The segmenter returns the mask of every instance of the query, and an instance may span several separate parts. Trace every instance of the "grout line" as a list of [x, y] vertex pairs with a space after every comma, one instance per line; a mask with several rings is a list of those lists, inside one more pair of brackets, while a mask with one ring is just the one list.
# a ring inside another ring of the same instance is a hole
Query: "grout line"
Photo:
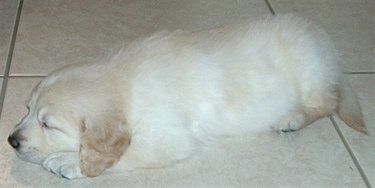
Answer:
[[267, 5], [267, 6], [270, 11], [272, 15], [276, 15], [274, 10], [268, 0], [264, 0]]
[[370, 188], [372, 187], [369, 180], [359, 162], [353, 151], [350, 147], [349, 144], [343, 134], [333, 117], [331, 114], [330, 119], [340, 138], [340, 139], [344, 145], [350, 156], [356, 167], [359, 172], [362, 179], [366, 185], [366, 187]]
[[[47, 76], [48, 75], [44, 75], [42, 74], [39, 75], [35, 74], [37, 75], [29, 74], [22, 74], [16, 75], [18, 74], [15, 74], [7, 76], [8, 80], [10, 78], [43, 78]], [[5, 78], [5, 76], [1, 75], [0, 74], [0, 78]]]
[[[9, 74], [8, 76], [0, 75], [0, 78], [8, 77], [9, 78], [43, 78], [47, 76], [47, 74]], [[357, 72], [343, 72], [343, 74], [348, 75], [356, 75], [361, 74], [365, 75], [369, 74], [367, 75], [375, 74], [375, 71], [365, 71], [361, 72], [359, 71]]]
[[344, 72], [344, 74], [349, 74], [347, 75], [356, 74], [375, 74], [375, 71], [358, 71], [352, 72], [348, 71], [350, 72]]
[[47, 76], [48, 75], [42, 74], [11, 74], [13, 75], [9, 75], [8, 78], [43, 78]]
[[8, 82], [8, 78], [10, 70], [11, 63], [16, 40], [17, 33], [20, 20], [21, 12], [22, 10], [23, 0], [20, 0], [16, 14], [16, 19], [15, 21], [13, 30], [9, 47], [8, 55], [6, 61], [6, 65], [1, 88], [0, 97], [0, 118], [2, 113], [5, 98], [6, 90]]

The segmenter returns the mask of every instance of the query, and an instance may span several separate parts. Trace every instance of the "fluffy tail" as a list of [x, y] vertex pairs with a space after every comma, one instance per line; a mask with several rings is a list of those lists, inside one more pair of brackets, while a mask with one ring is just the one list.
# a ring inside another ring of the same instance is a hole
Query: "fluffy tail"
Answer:
[[339, 93], [339, 103], [338, 110], [337, 112], [339, 116], [347, 125], [355, 130], [356, 130], [365, 134], [369, 134], [363, 120], [363, 118], [360, 105], [356, 95], [350, 85], [348, 81], [348, 80], [343, 78], [343, 82], [340, 84]]

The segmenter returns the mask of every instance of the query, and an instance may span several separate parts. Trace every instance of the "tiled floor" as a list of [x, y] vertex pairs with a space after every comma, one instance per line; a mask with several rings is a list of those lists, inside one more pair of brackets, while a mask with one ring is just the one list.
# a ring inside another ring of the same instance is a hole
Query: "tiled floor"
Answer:
[[[61, 0], [48, 1], [40, 0], [27, 1], [15, 0], [0, 0], [0, 71], [2, 87], [1, 93], [0, 146], [0, 187], [47, 187], [64, 186], [85, 187], [89, 186], [116, 187], [341, 187], [370, 187], [375, 185], [375, 21], [375, 1], [371, 0], [268, 0], [268, 6], [265, 0], [252, 1], [240, 0], [192, 0], [188, 1], [172, 0], [140, 1], [84, 0], [71, 1]], [[168, 29], [180, 29], [197, 30], [210, 27], [242, 17], [259, 17], [272, 14], [271, 13], [296, 13], [314, 20], [326, 28], [335, 42], [348, 71], [348, 76], [358, 94], [363, 110], [365, 120], [371, 135], [366, 137], [348, 128], [338, 119], [323, 119], [301, 131], [286, 135], [281, 135], [271, 132], [259, 135], [228, 139], [214, 144], [212, 148], [204, 148], [196, 158], [173, 167], [165, 169], [151, 170], [129, 174], [104, 175], [98, 178], [69, 181], [55, 177], [38, 166], [18, 160], [5, 141], [10, 130], [26, 112], [24, 102], [32, 87], [48, 72], [64, 65], [81, 61], [95, 61], [135, 39], [159, 30]], [[17, 14], [21, 15], [18, 22]], [[14, 44], [11, 39], [16, 39]]]

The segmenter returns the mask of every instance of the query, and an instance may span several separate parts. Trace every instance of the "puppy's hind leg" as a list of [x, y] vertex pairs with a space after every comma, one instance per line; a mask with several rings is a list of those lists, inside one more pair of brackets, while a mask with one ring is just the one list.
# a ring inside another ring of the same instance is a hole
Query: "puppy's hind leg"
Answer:
[[301, 104], [297, 107], [295, 112], [283, 120], [275, 127], [276, 131], [285, 133], [286, 132], [291, 132], [296, 131], [309, 125], [315, 121], [323, 117], [330, 115], [334, 113], [338, 105], [338, 95], [336, 91], [328, 89], [318, 90], [313, 91], [308, 95], [302, 98]]

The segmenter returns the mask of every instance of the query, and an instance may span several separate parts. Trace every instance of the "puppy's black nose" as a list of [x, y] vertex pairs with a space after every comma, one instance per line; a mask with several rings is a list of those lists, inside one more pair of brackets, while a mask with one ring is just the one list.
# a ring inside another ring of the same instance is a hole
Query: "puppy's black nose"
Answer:
[[20, 142], [13, 136], [12, 135], [8, 137], [8, 143], [15, 149], [16, 149], [20, 146]]

